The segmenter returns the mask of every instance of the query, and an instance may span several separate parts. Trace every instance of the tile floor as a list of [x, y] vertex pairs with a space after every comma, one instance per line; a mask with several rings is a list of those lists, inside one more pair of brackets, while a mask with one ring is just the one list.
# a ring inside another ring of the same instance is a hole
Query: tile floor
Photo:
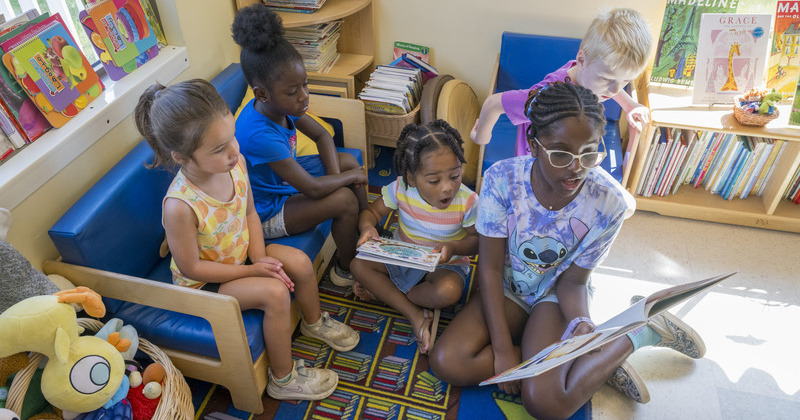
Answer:
[[626, 222], [607, 259], [595, 272], [593, 279], [596, 290], [592, 310], [594, 319], [601, 322], [625, 306], [632, 294], [647, 294], [667, 286], [739, 270], [738, 274], [672, 310], [696, 329], [704, 338], [708, 348], [705, 359], [693, 360], [669, 349], [645, 348], [632, 355], [629, 360], [646, 382], [651, 396], [651, 403], [640, 405], [605, 386], [593, 399], [594, 419], [800, 419], [800, 363], [798, 359], [800, 339], [797, 326], [800, 320], [800, 234], [779, 232], [668, 217], [641, 211]]

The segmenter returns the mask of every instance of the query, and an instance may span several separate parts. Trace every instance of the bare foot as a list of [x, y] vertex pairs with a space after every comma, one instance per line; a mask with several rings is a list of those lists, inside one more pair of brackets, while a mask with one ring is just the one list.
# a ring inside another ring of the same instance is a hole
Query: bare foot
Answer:
[[426, 354], [429, 350], [431, 338], [431, 331], [430, 329], [433, 322], [433, 313], [427, 309], [423, 309], [423, 315], [418, 327], [415, 331], [419, 354]]
[[375, 295], [357, 281], [353, 282], [353, 291], [356, 296], [361, 300], [366, 302], [375, 303], [383, 303]]

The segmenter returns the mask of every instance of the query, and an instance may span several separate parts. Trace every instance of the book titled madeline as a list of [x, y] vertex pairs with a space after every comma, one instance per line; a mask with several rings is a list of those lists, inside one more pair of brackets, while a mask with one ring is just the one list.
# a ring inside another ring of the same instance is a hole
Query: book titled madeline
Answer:
[[727, 14], [707, 13], [702, 15], [698, 39], [696, 74], [694, 80], [693, 103], [718, 103], [731, 104], [734, 97], [754, 87], [762, 86], [764, 81], [764, 70], [770, 45], [769, 40], [770, 26], [772, 18], [771, 14]]
[[442, 253], [434, 252], [432, 248], [400, 241], [384, 238], [373, 238], [358, 247], [356, 258], [389, 264], [420, 269], [430, 272], [435, 270]]

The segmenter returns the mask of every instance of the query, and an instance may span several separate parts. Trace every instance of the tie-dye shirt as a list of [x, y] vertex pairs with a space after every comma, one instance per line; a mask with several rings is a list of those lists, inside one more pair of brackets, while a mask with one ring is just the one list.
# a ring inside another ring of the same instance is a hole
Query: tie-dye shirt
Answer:
[[[467, 235], [466, 228], [475, 224], [477, 215], [478, 201], [478, 195], [462, 184], [449, 206], [445, 209], [437, 209], [426, 202], [420, 195], [416, 188], [407, 186], [400, 176], [394, 182], [382, 188], [382, 197], [386, 207], [398, 211], [398, 227], [394, 235], [396, 239], [411, 243], [432, 247], [442, 242], [460, 240]], [[453, 256], [448, 264], [467, 264], [469, 258], [465, 256]]]
[[531, 183], [531, 170], [534, 159], [528, 155], [499, 161], [487, 170], [483, 179], [476, 229], [483, 236], [498, 238], [507, 238], [503, 279], [505, 288], [527, 303], [532, 304], [547, 294], [558, 278], [572, 263], [586, 269], [593, 269], [605, 259], [624, 219], [630, 216], [636, 207], [632, 196], [605, 171], [599, 168], [590, 171], [580, 191], [568, 205], [559, 210], [549, 210], [540, 204], [534, 195]]
[[[241, 161], [230, 171], [234, 186], [234, 196], [230, 201], [222, 202], [206, 194], [192, 183], [179, 171], [169, 188], [164, 199], [175, 198], [184, 202], [192, 208], [198, 220], [198, 242], [200, 259], [228, 264], [244, 264], [246, 260], [249, 241], [249, 233], [246, 217], [248, 195], [248, 184]], [[205, 283], [189, 279], [183, 276], [173, 258], [170, 265], [174, 284], [195, 288], [201, 288]]]

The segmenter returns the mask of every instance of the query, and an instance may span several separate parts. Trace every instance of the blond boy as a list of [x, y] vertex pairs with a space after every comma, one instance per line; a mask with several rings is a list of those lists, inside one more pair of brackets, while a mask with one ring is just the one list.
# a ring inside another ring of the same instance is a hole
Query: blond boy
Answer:
[[639, 12], [631, 9], [617, 8], [600, 14], [593, 20], [582, 41], [575, 60], [571, 60], [529, 89], [512, 90], [490, 95], [484, 103], [480, 115], [471, 132], [471, 139], [478, 144], [486, 144], [490, 141], [492, 128], [501, 114], [505, 113], [513, 124], [518, 126], [516, 149], [515, 156], [529, 154], [526, 132], [530, 123], [524, 109], [529, 91], [540, 88], [556, 81], [568, 81], [587, 88], [597, 95], [601, 102], [610, 98], [616, 101], [627, 114], [627, 118], [631, 126], [641, 130], [649, 119], [649, 110], [635, 101], [622, 89], [639, 75], [646, 66], [652, 44], [652, 37], [647, 23]]

